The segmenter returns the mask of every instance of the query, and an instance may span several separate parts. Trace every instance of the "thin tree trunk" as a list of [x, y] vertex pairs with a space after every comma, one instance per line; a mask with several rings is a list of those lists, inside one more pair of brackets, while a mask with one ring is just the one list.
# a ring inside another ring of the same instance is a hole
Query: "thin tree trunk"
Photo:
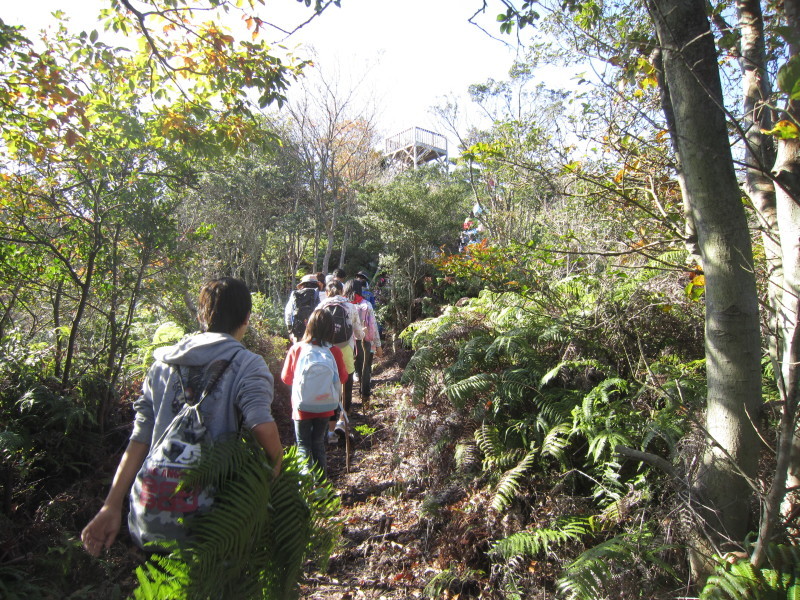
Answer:
[[797, 438], [797, 425], [799, 394], [798, 386], [800, 361], [800, 328], [797, 323], [800, 312], [800, 219], [800, 143], [796, 140], [781, 140], [778, 146], [778, 155], [774, 172], [779, 183], [776, 195], [776, 209], [784, 269], [783, 290], [778, 313], [779, 340], [782, 344], [781, 353], [780, 386], [784, 405], [779, 434], [778, 455], [773, 481], [765, 502], [757, 545], [752, 558], [753, 564], [760, 566], [766, 558], [766, 545], [770, 542], [780, 514], [780, 506], [786, 494], [787, 480], [792, 483], [798, 478], [800, 458], [800, 442]]
[[7, 304], [3, 304], [0, 300], [0, 306], [3, 310], [3, 314], [0, 317], [0, 341], [5, 337], [5, 332], [6, 328], [11, 321], [12, 312], [19, 296], [19, 293], [22, 287], [21, 284], [17, 284], [17, 286], [11, 293], [11, 297]]
[[61, 300], [63, 292], [63, 287], [64, 283], [63, 279], [59, 278], [55, 293], [53, 300], [53, 317], [55, 340], [54, 375], [57, 379], [61, 376], [62, 370], [63, 348], [63, 335], [61, 329]]
[[77, 338], [84, 313], [88, 305], [92, 289], [95, 267], [95, 262], [100, 249], [101, 242], [100, 225], [96, 221], [93, 226], [95, 238], [93, 243], [95, 244], [90, 253], [85, 268], [85, 273], [83, 281], [80, 287], [81, 292], [80, 297], [75, 314], [71, 322], [69, 338], [68, 339], [63, 371], [61, 379], [61, 385], [63, 389], [67, 388], [69, 383], [76, 347]]
[[343, 235], [338, 267], [343, 270], [345, 263], [347, 250], [351, 233], [351, 219], [350, 219], [349, 210], [342, 220], [344, 222]]
[[[797, 372], [797, 344], [798, 296], [800, 292], [800, 252], [798, 248], [800, 232], [800, 217], [798, 206], [800, 202], [800, 158], [797, 140], [778, 140], [778, 156], [773, 172], [779, 184], [777, 190], [777, 211], [784, 270], [783, 285], [783, 297], [780, 316], [785, 345], [782, 372], [787, 404], [792, 403], [796, 411], [798, 405]], [[796, 0], [785, 0], [784, 5], [787, 26], [791, 29], [789, 52], [795, 58], [800, 52], [800, 45], [796, 41], [800, 32], [800, 2]], [[793, 451], [787, 484], [792, 487], [800, 485], [800, 441], [797, 430], [797, 415], [794, 414]], [[786, 116], [796, 124], [800, 115], [800, 106], [796, 100], [790, 102], [786, 108]]]

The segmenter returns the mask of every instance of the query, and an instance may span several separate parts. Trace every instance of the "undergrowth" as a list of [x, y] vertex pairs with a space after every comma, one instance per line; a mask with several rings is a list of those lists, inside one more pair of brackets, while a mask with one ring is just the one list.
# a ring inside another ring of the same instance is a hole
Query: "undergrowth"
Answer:
[[[441, 485], [471, 476], [472, 484], [488, 490], [486, 511], [489, 569], [481, 564], [467, 564], [431, 580], [430, 591], [445, 589], [444, 581], [469, 579], [469, 569], [489, 570], [493, 587], [506, 598], [525, 598], [547, 586], [559, 597], [580, 600], [608, 598], [652, 598], [654, 592], [687, 576], [681, 571], [680, 546], [668, 524], [670, 507], [679, 500], [668, 478], [648, 465], [622, 458], [616, 449], [625, 447], [655, 455], [672, 464], [680, 461], [679, 442], [691, 428], [691, 417], [704, 398], [704, 364], [699, 354], [671, 353], [673, 332], [660, 341], [623, 335], [619, 322], [640, 309], [646, 277], [610, 292], [592, 277], [584, 276], [552, 283], [543, 291], [493, 293], [486, 291], [459, 307], [446, 307], [440, 316], [412, 324], [402, 335], [415, 351], [403, 380], [414, 387], [409, 402], [417, 412], [436, 411], [440, 423], [459, 423], [449, 428], [459, 443], [441, 446], [439, 465], [451, 471], [439, 474]], [[664, 313], [670, 324], [654, 323], [651, 332], [675, 327], [674, 315]], [[610, 305], [618, 312], [615, 326], [604, 319]], [[609, 360], [610, 351], [626, 360]]]

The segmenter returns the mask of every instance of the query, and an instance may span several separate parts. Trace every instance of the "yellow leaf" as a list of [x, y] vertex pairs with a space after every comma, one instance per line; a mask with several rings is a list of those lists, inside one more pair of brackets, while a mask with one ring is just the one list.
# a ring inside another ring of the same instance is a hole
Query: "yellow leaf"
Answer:
[[780, 139], [795, 139], [800, 137], [800, 131], [795, 124], [787, 120], [782, 120], [775, 124], [775, 127], [771, 130], [761, 130], [762, 133], [766, 135], [772, 135]]

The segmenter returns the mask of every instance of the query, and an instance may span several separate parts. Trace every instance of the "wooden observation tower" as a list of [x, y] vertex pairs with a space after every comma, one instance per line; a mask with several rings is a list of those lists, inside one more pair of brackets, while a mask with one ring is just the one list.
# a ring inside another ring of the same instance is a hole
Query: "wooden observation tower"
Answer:
[[405, 168], [411, 168], [415, 169], [419, 166], [432, 161], [447, 162], [447, 140], [445, 136], [419, 127], [412, 127], [385, 140], [385, 158], [395, 163], [399, 163]]

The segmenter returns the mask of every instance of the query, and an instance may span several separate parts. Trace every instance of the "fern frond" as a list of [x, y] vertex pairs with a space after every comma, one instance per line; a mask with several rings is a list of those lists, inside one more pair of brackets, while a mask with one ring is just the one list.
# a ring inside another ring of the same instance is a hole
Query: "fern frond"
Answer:
[[497, 383], [497, 378], [495, 374], [485, 373], [480, 373], [460, 380], [453, 384], [447, 386], [446, 391], [448, 398], [457, 406], [464, 406], [471, 400], [475, 400], [491, 392]]
[[486, 467], [502, 471], [506, 471], [512, 468], [516, 465], [527, 455], [523, 448], [510, 448], [505, 450], [504, 450], [498, 455], [487, 460], [486, 463]]
[[539, 385], [543, 387], [550, 383], [554, 378], [560, 374], [563, 369], [575, 369], [591, 367], [601, 370], [604, 368], [597, 360], [591, 359], [582, 359], [580, 360], [566, 360], [559, 363], [542, 376], [540, 380]]
[[771, 544], [767, 547], [767, 558], [769, 565], [758, 570], [746, 559], [731, 563], [724, 558], [717, 557], [717, 565], [714, 574], [710, 576], [700, 596], [701, 600], [734, 600], [754, 598], [768, 600], [800, 599], [800, 547], [791, 545]]
[[[647, 528], [637, 532], [621, 534], [587, 550], [567, 567], [557, 583], [557, 591], [569, 600], [593, 600], [610, 596], [603, 591], [611, 584], [615, 572], [632, 569], [641, 560], [663, 569], [665, 563], [659, 559], [657, 555], [670, 547], [659, 543], [656, 537]], [[674, 572], [669, 570], [666, 572], [674, 576]]]
[[572, 429], [571, 423], [562, 423], [550, 429], [543, 439], [541, 453], [552, 457], [559, 461], [563, 464], [565, 460], [565, 450], [569, 444], [569, 439]]
[[606, 429], [599, 432], [589, 438], [589, 445], [587, 453], [596, 465], [605, 461], [607, 456], [611, 454], [617, 445], [629, 446], [631, 442], [629, 438], [622, 432], [618, 430], [610, 430]]
[[542, 432], [544, 433], [557, 424], [567, 421], [571, 418], [573, 409], [579, 404], [583, 395], [574, 390], [567, 390], [559, 388], [548, 388], [543, 391], [535, 398], [534, 404], [537, 414], [537, 419], [541, 419], [543, 422]]
[[[191, 520], [191, 540], [187, 546], [136, 571], [140, 584], [136, 598], [233, 598], [250, 599], [275, 598], [288, 599], [297, 597], [300, 572], [307, 556], [315, 556], [326, 561], [342, 525], [332, 518], [338, 510], [339, 502], [329, 483], [321, 484], [316, 476], [306, 474], [294, 447], [287, 451], [279, 478], [274, 480], [263, 451], [251, 440], [237, 438], [215, 444], [203, 457], [197, 468], [192, 470], [184, 485], [215, 483], [216, 491], [212, 510]], [[162, 587], [171, 591], [166, 595], [156, 595]]]
[[501, 375], [498, 385], [498, 389], [502, 396], [506, 398], [509, 403], [516, 404], [520, 404], [525, 400], [531, 397], [538, 389], [531, 383], [538, 379], [538, 373], [527, 367], [506, 369]]
[[518, 493], [525, 477], [534, 465], [538, 454], [538, 449], [535, 448], [530, 450], [524, 458], [512, 469], [503, 474], [498, 484], [492, 500], [492, 508], [498, 512], [501, 512], [510, 505]]
[[557, 547], [561, 547], [570, 542], [578, 541], [594, 530], [589, 517], [566, 517], [558, 520], [548, 528], [541, 528], [531, 531], [518, 532], [496, 542], [492, 546], [489, 552], [490, 556], [495, 559], [509, 560], [517, 556], [531, 559], [540, 554], [547, 554]]
[[496, 427], [484, 421], [481, 426], [475, 433], [475, 440], [478, 447], [486, 458], [494, 458], [500, 455], [502, 448], [498, 431]]
[[454, 457], [458, 470], [464, 472], [476, 469], [481, 465], [481, 454], [479, 449], [474, 442], [461, 442], [456, 445]]
[[415, 402], [419, 402], [425, 398], [432, 384], [434, 368], [437, 360], [437, 354], [433, 348], [425, 347], [415, 352], [403, 373], [402, 380], [403, 384], [412, 384], [413, 388], [412, 397]]
[[629, 382], [621, 378], [613, 377], [604, 380], [589, 392], [586, 396], [582, 405], [583, 417], [584, 421], [591, 421], [596, 417], [595, 406], [605, 406], [612, 402], [612, 396], [616, 394], [621, 394], [626, 392], [629, 386]]
[[[486, 360], [489, 362], [497, 362], [505, 360], [511, 363], [517, 363], [524, 359], [531, 358], [530, 353], [530, 349], [533, 342], [532, 330], [528, 328], [520, 328], [517, 324], [519, 320], [515, 319], [515, 325], [512, 329], [499, 333], [486, 349]], [[516, 313], [518, 309], [514, 309]]]

